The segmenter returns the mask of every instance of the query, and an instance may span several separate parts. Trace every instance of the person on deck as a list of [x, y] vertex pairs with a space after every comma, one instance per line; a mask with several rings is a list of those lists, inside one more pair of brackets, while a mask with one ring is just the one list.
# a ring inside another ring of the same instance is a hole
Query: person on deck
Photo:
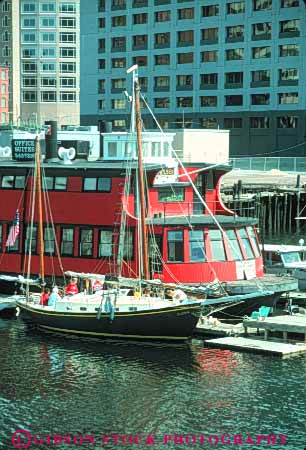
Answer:
[[58, 293], [58, 288], [56, 285], [52, 290], [52, 292], [48, 300], [48, 306], [55, 306], [57, 301], [61, 299], [61, 298]]
[[78, 293], [79, 292], [77, 282], [77, 278], [73, 277], [71, 280], [71, 281], [66, 287], [65, 291], [65, 295], [73, 295]]
[[96, 279], [95, 281], [94, 279], [93, 286], [93, 291], [94, 293], [103, 289], [103, 284], [100, 280]]
[[49, 305], [48, 304], [48, 300], [50, 296], [50, 290], [49, 288], [45, 288], [43, 294], [42, 292], [39, 304], [45, 306]]

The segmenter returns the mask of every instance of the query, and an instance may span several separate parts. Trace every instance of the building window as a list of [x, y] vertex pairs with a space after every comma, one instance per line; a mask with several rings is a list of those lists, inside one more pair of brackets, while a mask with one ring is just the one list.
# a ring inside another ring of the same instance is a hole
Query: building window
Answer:
[[55, 230], [51, 227], [53, 226], [45, 226], [44, 229], [44, 250], [45, 254], [52, 255], [56, 254], [55, 253], [55, 236], [54, 234]]
[[147, 48], [148, 40], [148, 36], [144, 34], [139, 34], [141, 35], [134, 35], [133, 38], [133, 49], [145, 49]]
[[242, 41], [244, 38], [244, 26], [242, 25], [235, 25], [237, 26], [232, 26], [226, 27], [226, 38], [228, 42], [237, 41]]
[[299, 100], [299, 97], [297, 92], [292, 92], [290, 93], [280, 93], [278, 94], [279, 100], [278, 104], [298, 104]]
[[282, 57], [295, 56], [299, 56], [299, 45], [297, 44], [286, 44], [284, 45], [280, 45], [279, 48], [279, 56]]
[[218, 125], [217, 120], [216, 118], [212, 117], [203, 117], [201, 118], [200, 119], [200, 127], [206, 129], [216, 129]]
[[56, 87], [56, 78], [45, 77], [41, 77], [40, 83], [41, 81], [41, 87]]
[[56, 102], [56, 91], [46, 91], [41, 92], [41, 101], [45, 103], [51, 102], [52, 103]]
[[201, 43], [217, 43], [218, 41], [218, 28], [207, 28], [201, 30]]
[[107, 257], [111, 257], [113, 252], [112, 253], [113, 241], [113, 234], [112, 230], [100, 230], [99, 235], [98, 256], [100, 258]]
[[184, 240], [183, 231], [168, 231], [167, 233], [168, 251], [168, 262], [183, 262], [184, 260]]
[[76, 4], [71, 2], [70, 3], [66, 2], [68, 3], [60, 3], [60, 5], [59, 9], [61, 13], [76, 13]]
[[116, 16], [112, 17], [112, 27], [115, 27], [126, 26], [126, 16], [124, 15], [122, 16]]
[[203, 230], [195, 230], [193, 231], [189, 231], [189, 249], [190, 261], [193, 262], [197, 262], [206, 261], [206, 257], [204, 243], [204, 235]]
[[180, 46], [186, 46], [193, 45], [194, 43], [194, 31], [192, 30], [189, 30], [185, 31], [179, 31], [177, 34], [177, 45]]
[[217, 96], [201, 96], [200, 99], [200, 103], [201, 107], [216, 107], [217, 105]]
[[170, 21], [171, 17], [171, 11], [169, 10], [165, 11], [159, 11], [155, 12], [155, 22], [165, 22]]
[[101, 110], [105, 109], [105, 99], [99, 99], [98, 102], [98, 109]]
[[269, 117], [250, 117], [250, 128], [259, 129], [257, 128], [264, 129], [262, 128], [267, 129], [270, 127], [270, 121]]
[[60, 87], [63, 88], [76, 88], [76, 79], [74, 78], [65, 78], [61, 77], [60, 80]]
[[25, 58], [35, 58], [36, 56], [36, 48], [31, 48], [31, 47], [29, 48], [23, 48], [22, 51], [22, 57]]
[[277, 128], [297, 128], [298, 126], [298, 117], [296, 116], [283, 116], [281, 117], [277, 117]]
[[214, 51], [207, 51], [201, 52], [201, 62], [217, 62], [218, 60], [218, 51], [216, 50], [212, 50]]
[[219, 14], [219, 5], [217, 4], [215, 5], [203, 6], [202, 9], [202, 17], [207, 17], [218, 16]]
[[50, 3], [40, 3], [40, 11], [43, 13], [55, 13], [56, 11], [56, 3], [54, 2]]
[[299, 34], [300, 28], [300, 20], [298, 19], [294, 19], [292, 20], [281, 21], [280, 24], [280, 33], [286, 33], [292, 34], [293, 32], [295, 36], [296, 35]]
[[240, 14], [245, 12], [245, 2], [243, 1], [239, 1], [235, 2], [227, 3], [227, 14]]
[[98, 59], [98, 66], [99, 70], [101, 70], [105, 69], [105, 59]]
[[271, 47], [269, 46], [267, 47], [253, 47], [252, 50], [252, 55], [253, 59], [270, 58], [271, 56]]
[[194, 57], [193, 53], [189, 52], [191, 53], [181, 53], [177, 54], [177, 63], [180, 64], [184, 64], [193, 63], [193, 57]]
[[[112, 50], [115, 51], [125, 51], [126, 47], [126, 38], [124, 37], [116, 37], [112, 38]], [[135, 39], [135, 36], [134, 37]]]
[[155, 55], [155, 65], [169, 65], [170, 63], [170, 56], [169, 54], [165, 54], [163, 55]]
[[206, 74], [201, 74], [200, 76], [201, 82], [201, 87], [212, 88], [216, 88], [218, 83], [218, 74], [216, 73], [210, 73]]
[[272, 7], [272, 0], [253, 0], [253, 10], [255, 11], [270, 10]]
[[66, 191], [67, 189], [67, 177], [53, 177], [48, 176], [44, 177], [44, 184], [43, 188], [46, 190], [51, 191], [51, 190], [62, 191]]
[[289, 68], [287, 69], [279, 69], [279, 81], [289, 82], [291, 81], [298, 82], [299, 78], [299, 70], [296, 68]]
[[98, 25], [99, 29], [101, 29], [105, 28], [105, 19], [104, 17], [102, 18], [98, 18]]
[[192, 89], [193, 83], [193, 76], [191, 75], [177, 75], [176, 79], [177, 87], [179, 88]]
[[126, 7], [126, 1], [124, 0], [112, 0], [112, 9], [125, 9]]
[[126, 58], [113, 58], [112, 61], [112, 68], [125, 68], [126, 66]]
[[76, 56], [76, 49], [71, 47], [60, 47], [60, 57], [63, 58], [75, 58]]
[[41, 17], [40, 20], [40, 27], [43, 28], [55, 28], [56, 26], [56, 22], [55, 18], [51, 17]]
[[24, 19], [23, 17], [22, 23], [22, 27], [27, 28], [35, 28], [36, 26], [36, 19], [34, 18], [25, 17]]
[[40, 49], [40, 53], [42, 58], [46, 58], [55, 59], [56, 57], [56, 48], [54, 47], [41, 47]]
[[105, 38], [100, 38], [98, 41], [98, 52], [101, 53], [105, 51]]
[[227, 129], [238, 129], [242, 128], [242, 118], [235, 117], [233, 118], [224, 118], [224, 128]]
[[[36, 41], [36, 33], [28, 33], [24, 32], [23, 34], [22, 32], [22, 43], [35, 43]], [[4, 40], [9, 40], [5, 38], [4, 38]]]
[[225, 232], [228, 243], [229, 248], [232, 259], [235, 261], [243, 260], [243, 256], [237, 238], [235, 231], [236, 230], [226, 230]]
[[255, 83], [262, 83], [260, 82], [266, 83], [270, 83], [271, 70], [258, 70], [256, 71], [252, 71], [252, 82]]
[[134, 57], [133, 58], [133, 64], [137, 64], [139, 66], [147, 66], [147, 60], [148, 60], [147, 56], [136, 56]]
[[[121, 91], [125, 89], [126, 80], [125, 78], [121, 78], [119, 79], [112, 79], [111, 81], [113, 90], [121, 90]], [[103, 83], [100, 83], [99, 86], [99, 90], [104, 91], [105, 87], [105, 80], [100, 80], [101, 82], [103, 81]]]
[[224, 244], [221, 231], [217, 230], [208, 230], [210, 241], [212, 257], [213, 262], [214, 261], [225, 261], [226, 259], [225, 253]]
[[97, 177], [93, 177], [87, 178], [86, 176], [83, 180], [83, 191], [105, 192], [111, 192], [111, 178], [107, 177], [101, 177], [95, 178]]
[[55, 38], [55, 33], [41, 33], [41, 42], [44, 43], [54, 43], [56, 39]]
[[127, 230], [124, 237], [123, 254], [123, 258], [127, 260], [132, 260], [134, 257], [134, 232], [131, 230]]
[[60, 43], [75, 43], [76, 41], [76, 33], [68, 33], [60, 32]]
[[251, 104], [254, 105], [269, 105], [270, 103], [270, 94], [252, 94], [251, 97]]
[[27, 3], [23, 3], [22, 6], [22, 12], [25, 13], [32, 13], [36, 12], [36, 5], [33, 1], [32, 3], [28, 2]]
[[23, 102], [26, 103], [35, 103], [37, 100], [37, 92], [35, 91], [24, 91], [22, 94]]
[[193, 106], [193, 97], [177, 97], [176, 101], [177, 105], [177, 107], [182, 108], [189, 108]]
[[76, 101], [76, 93], [74, 92], [60, 92], [60, 102], [65, 103], [75, 103]]
[[155, 48], [162, 47], [170, 47], [170, 32], [167, 32], [163, 33], [158, 33], [154, 35], [155, 47]]
[[161, 76], [157, 77], [154, 77], [154, 87], [157, 88], [169, 89], [170, 85], [170, 77], [168, 76]]
[[122, 110], [126, 109], [126, 100], [124, 99], [112, 99], [112, 108], [116, 110]]
[[281, 0], [281, 7], [283, 8], [298, 7], [299, 5], [299, 0]]
[[242, 48], [238, 48], [236, 49], [232, 49], [226, 50], [226, 60], [243, 60], [244, 58], [244, 49]]
[[70, 17], [64, 18], [66, 17], [61, 17], [60, 20], [60, 28], [76, 28], [76, 19], [74, 17]]
[[241, 95], [229, 95], [225, 96], [225, 105], [228, 106], [242, 106], [243, 104], [243, 96]]
[[235, 88], [242, 87], [243, 85], [243, 72], [229, 72], [225, 74], [225, 87], [228, 88]]
[[134, 25], [141, 24], [145, 24], [147, 23], [148, 15], [147, 13], [140, 13], [138, 14], [133, 14], [133, 23]]
[[170, 100], [167, 96], [166, 98], [156, 98], [154, 99], [154, 103], [156, 108], [169, 108], [170, 106]]
[[60, 72], [65, 73], [75, 73], [76, 71], [76, 63], [72, 62], [70, 63], [60, 63]]
[[178, 9], [178, 20], [182, 20], [193, 19], [194, 17], [194, 8], [184, 8], [182, 9]]
[[90, 228], [89, 228], [80, 229], [80, 233], [79, 252], [79, 256], [86, 257], [92, 257], [93, 255], [93, 230]]
[[257, 23], [252, 25], [252, 30], [253, 34], [252, 37], [254, 40], [267, 39], [271, 39], [272, 27], [271, 22], [264, 22], [262, 23]]

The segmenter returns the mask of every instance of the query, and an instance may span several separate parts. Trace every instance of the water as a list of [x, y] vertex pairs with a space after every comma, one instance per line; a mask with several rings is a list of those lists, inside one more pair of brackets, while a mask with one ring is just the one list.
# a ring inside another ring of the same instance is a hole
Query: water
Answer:
[[[91, 435], [92, 443], [88, 442], [82, 445], [45, 443], [30, 445], [30, 449], [126, 449], [228, 449], [273, 449], [303, 450], [306, 445], [306, 394], [306, 355], [286, 360], [230, 351], [204, 348], [201, 341], [188, 345], [144, 344], [85, 341], [31, 331], [18, 319], [0, 319], [0, 342], [1, 350], [0, 373], [1, 386], [0, 403], [0, 448], [15, 449], [10, 437], [18, 429], [28, 430], [32, 435], [41, 434], [45, 440], [47, 435]], [[101, 447], [101, 435], [123, 434], [146, 435], [155, 433], [150, 445], [115, 443], [114, 438]], [[278, 435], [276, 445], [245, 443], [248, 435], [255, 441], [257, 435], [273, 435]], [[195, 435], [196, 443], [189, 442], [182, 444], [173, 442], [174, 435]], [[205, 444], [200, 442], [200, 434], [223, 436], [224, 443], [215, 444], [217, 437]], [[242, 445], [226, 444], [226, 440], [240, 434], [244, 440]], [[280, 444], [279, 434], [287, 435], [287, 445]], [[164, 439], [172, 440], [165, 445]]]

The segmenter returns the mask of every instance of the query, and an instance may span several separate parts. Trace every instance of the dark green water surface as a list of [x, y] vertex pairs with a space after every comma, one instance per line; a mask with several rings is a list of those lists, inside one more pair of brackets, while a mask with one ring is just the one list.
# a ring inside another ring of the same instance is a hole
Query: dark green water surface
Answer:
[[[119, 449], [171, 449], [274, 449], [303, 450], [306, 445], [306, 355], [284, 360], [257, 355], [204, 348], [201, 341], [182, 346], [94, 341], [85, 341], [31, 331], [18, 319], [0, 319], [0, 388], [0, 447], [8, 450], [23, 445], [31, 449]], [[17, 440], [16, 430], [26, 430], [23, 440]], [[137, 442], [130, 443], [128, 435], [142, 435]], [[280, 435], [286, 435], [286, 445], [281, 443]], [[256, 443], [258, 434], [264, 436], [260, 444]], [[65, 443], [55, 440], [64, 439], [63, 435], [68, 436]], [[274, 436], [268, 444], [267, 435]]]

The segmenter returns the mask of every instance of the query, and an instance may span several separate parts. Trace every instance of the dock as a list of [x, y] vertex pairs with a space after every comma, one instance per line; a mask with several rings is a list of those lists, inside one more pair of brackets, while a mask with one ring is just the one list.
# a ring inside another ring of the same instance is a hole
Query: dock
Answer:
[[[258, 320], [249, 318], [245, 319], [239, 328], [237, 325], [237, 333], [224, 337], [213, 339], [208, 339], [204, 340], [206, 346], [241, 351], [245, 351], [280, 356], [284, 358], [306, 353], [306, 315], [297, 315], [289, 316], [283, 316], [269, 317], [262, 320], [260, 317]], [[208, 333], [204, 334], [209, 334], [209, 327], [202, 325], [203, 333], [205, 328], [208, 328]], [[225, 332], [229, 325], [220, 327]], [[297, 341], [297, 335], [301, 338]], [[289, 334], [291, 339], [288, 339]]]

